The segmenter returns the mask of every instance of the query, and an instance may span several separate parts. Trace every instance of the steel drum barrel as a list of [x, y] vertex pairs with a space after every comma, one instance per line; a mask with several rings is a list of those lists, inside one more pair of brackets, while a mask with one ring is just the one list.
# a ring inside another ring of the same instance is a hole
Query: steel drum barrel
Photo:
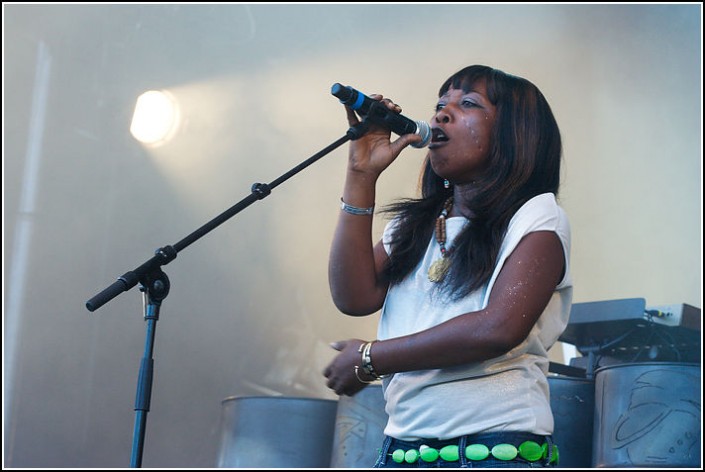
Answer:
[[217, 466], [224, 468], [326, 468], [330, 466], [332, 442], [334, 432], [337, 401], [320, 399], [291, 397], [230, 397], [223, 400], [222, 427], [222, 434]]
[[550, 403], [554, 419], [554, 432], [552, 436], [555, 444], [559, 447], [559, 467], [578, 468], [586, 468], [591, 466], [593, 431], [594, 393], [594, 382], [588, 379], [563, 376], [549, 376]]
[[378, 451], [382, 446], [384, 438], [383, 431], [387, 421], [387, 416], [384, 409], [384, 401], [381, 384], [371, 384], [352, 397], [340, 397], [337, 410], [331, 464], [332, 468], [372, 468], [378, 456]]
[[595, 403], [593, 461], [593, 467], [637, 467], [650, 469], [660, 467], [701, 467], [701, 374], [699, 364], [657, 362], [647, 363], [622, 364], [596, 369], [595, 374]]

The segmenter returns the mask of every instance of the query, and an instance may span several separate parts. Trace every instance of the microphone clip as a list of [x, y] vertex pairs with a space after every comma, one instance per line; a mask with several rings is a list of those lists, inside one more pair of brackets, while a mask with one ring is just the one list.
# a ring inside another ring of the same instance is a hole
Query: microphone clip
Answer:
[[356, 140], [360, 138], [369, 131], [370, 126], [366, 116], [362, 121], [352, 126], [347, 130], [346, 135], [350, 140]]

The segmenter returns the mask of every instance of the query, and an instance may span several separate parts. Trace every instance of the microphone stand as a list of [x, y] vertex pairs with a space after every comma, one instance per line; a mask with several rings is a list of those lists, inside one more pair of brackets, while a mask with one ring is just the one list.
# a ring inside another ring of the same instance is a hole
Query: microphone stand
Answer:
[[249, 195], [236, 204], [173, 245], [167, 245], [156, 250], [154, 256], [133, 270], [125, 273], [112, 284], [86, 302], [86, 308], [93, 312], [123, 292], [129, 290], [139, 282], [140, 290], [143, 294], [144, 316], [146, 323], [146, 341], [138, 379], [135, 406], [136, 413], [131, 458], [131, 467], [141, 467], [147, 415], [150, 407], [154, 360], [153, 350], [156, 327], [162, 302], [168, 294], [170, 285], [167, 275], [161, 270], [161, 266], [165, 265], [175, 259], [178, 253], [256, 201], [264, 199], [279, 185], [303, 170], [349, 140], [356, 140], [368, 131], [370, 125], [364, 120], [347, 130], [346, 134], [286, 173], [268, 184], [258, 183], [253, 184]]

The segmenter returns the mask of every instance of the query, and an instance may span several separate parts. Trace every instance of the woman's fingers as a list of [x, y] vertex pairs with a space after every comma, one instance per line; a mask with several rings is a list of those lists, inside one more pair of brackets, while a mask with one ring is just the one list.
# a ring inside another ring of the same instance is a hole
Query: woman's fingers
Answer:
[[346, 106], [345, 108], [347, 116], [348, 123], [350, 126], [354, 126], [358, 124], [359, 124], [360, 120], [355, 112], [352, 108]]

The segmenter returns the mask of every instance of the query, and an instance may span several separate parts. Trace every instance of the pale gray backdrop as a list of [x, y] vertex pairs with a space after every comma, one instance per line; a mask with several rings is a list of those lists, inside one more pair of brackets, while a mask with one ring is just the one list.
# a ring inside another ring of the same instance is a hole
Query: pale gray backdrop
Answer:
[[[531, 79], [544, 92], [553, 107], [564, 136], [565, 159], [561, 200], [572, 221], [575, 302], [642, 297], [650, 304], [687, 303], [701, 307], [702, 13], [701, 4], [649, 5], [293, 4], [3, 4], [3, 387], [4, 467], [128, 467], [133, 430], [135, 386], [145, 335], [140, 292], [134, 287], [91, 314], [83, 303], [122, 275], [148, 259], [156, 248], [176, 242], [249, 194], [251, 183], [271, 181], [346, 133], [344, 110], [329, 91], [335, 81], [392, 97], [412, 119], [430, 119], [439, 85], [457, 69], [479, 62]], [[337, 214], [347, 150], [335, 151], [182, 252], [165, 268], [173, 287], [162, 308], [155, 339], [155, 377], [144, 452], [144, 467], [207, 467], [216, 465], [222, 400], [232, 395], [286, 395], [333, 399], [320, 372], [333, 355], [327, 343], [350, 337], [374, 338], [377, 317], [346, 320], [331, 304], [327, 282], [328, 249]], [[151, 89], [168, 89], [180, 103], [184, 120], [174, 140], [161, 148], [146, 148], [129, 134], [130, 122], [138, 94]], [[423, 150], [408, 149], [381, 180], [377, 205], [415, 194]]]

